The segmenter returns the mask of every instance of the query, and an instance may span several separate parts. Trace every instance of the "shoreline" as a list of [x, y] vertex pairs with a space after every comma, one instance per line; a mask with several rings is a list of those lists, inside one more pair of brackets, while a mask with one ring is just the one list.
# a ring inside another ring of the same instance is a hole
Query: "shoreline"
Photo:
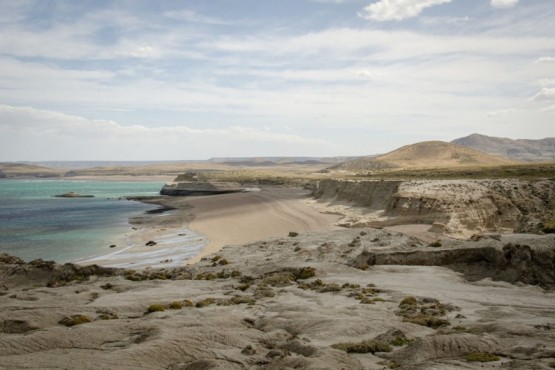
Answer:
[[[287, 236], [289, 232], [330, 231], [339, 229], [335, 224], [339, 216], [321, 213], [307, 201], [308, 192], [299, 188], [263, 187], [261, 191], [193, 197], [129, 197], [128, 200], [157, 205], [161, 207], [129, 219], [129, 224], [132, 229], [117, 241], [118, 249], [100, 256], [74, 262], [82, 265], [95, 264], [108, 267], [143, 268], [159, 268], [177, 267], [196, 263], [206, 256], [217, 252], [225, 246], [241, 245], [265, 239]], [[157, 244], [150, 246], [145, 245], [151, 241]]]

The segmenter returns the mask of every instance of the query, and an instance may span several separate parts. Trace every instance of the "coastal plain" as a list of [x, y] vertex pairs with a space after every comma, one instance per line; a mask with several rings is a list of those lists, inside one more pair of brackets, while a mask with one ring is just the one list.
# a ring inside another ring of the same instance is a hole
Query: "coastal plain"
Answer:
[[[130, 219], [129, 250], [118, 245], [112, 253], [88, 263], [62, 265], [44, 260], [26, 261], [0, 253], [0, 368], [117, 369], [547, 369], [555, 368], [555, 182], [551, 174], [553, 163], [488, 167], [484, 164], [451, 169], [388, 167], [376, 175], [376, 159], [370, 159], [370, 167], [360, 160], [354, 165], [287, 171], [242, 165], [230, 170], [195, 172], [200, 181], [232, 181], [241, 183], [250, 191], [199, 197], [150, 197], [139, 200], [159, 205], [160, 210]], [[199, 238], [204, 244], [191, 255], [179, 254], [185, 238]], [[177, 245], [168, 246], [163, 239], [170, 236]], [[501, 176], [473, 176], [478, 171]]]

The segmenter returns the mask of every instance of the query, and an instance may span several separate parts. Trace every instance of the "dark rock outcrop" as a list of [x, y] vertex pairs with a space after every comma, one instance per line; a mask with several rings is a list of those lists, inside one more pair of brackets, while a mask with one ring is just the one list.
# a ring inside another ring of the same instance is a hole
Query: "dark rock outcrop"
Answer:
[[246, 190], [238, 183], [220, 182], [202, 182], [191, 181], [187, 182], [182, 182], [175, 184], [167, 184], [161, 189], [160, 193], [161, 195], [176, 196], [193, 196], [212, 195], [232, 193], [242, 192]]
[[64, 198], [92, 198], [95, 196], [91, 195], [82, 195], [78, 193], [74, 192], [67, 192], [69, 193], [58, 194], [60, 195], [55, 195], [55, 197]]

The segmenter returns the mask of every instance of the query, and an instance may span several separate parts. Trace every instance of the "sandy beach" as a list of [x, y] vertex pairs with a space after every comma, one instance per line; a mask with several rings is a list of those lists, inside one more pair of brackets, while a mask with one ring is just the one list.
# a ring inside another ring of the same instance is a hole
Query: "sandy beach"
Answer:
[[[174, 267], [197, 262], [203, 257], [216, 252], [226, 245], [239, 245], [269, 238], [284, 236], [291, 232], [328, 231], [339, 229], [333, 224], [338, 220], [338, 216], [320, 212], [308, 202], [308, 192], [298, 188], [264, 187], [250, 192], [194, 197], [156, 197], [143, 201], [174, 209], [157, 214], [138, 216], [132, 219], [129, 232], [116, 241], [117, 248], [105, 255], [90, 259], [77, 261], [81, 264], [97, 264], [102, 266], [131, 268], [160, 267]], [[146, 246], [152, 240], [156, 245]]]
[[190, 229], [206, 236], [208, 240], [208, 244], [198, 256], [188, 262], [192, 263], [197, 262], [200, 258], [216, 252], [226, 245], [239, 245], [270, 238], [284, 236], [291, 232], [328, 231], [339, 229], [334, 224], [339, 216], [328, 214], [323, 214], [307, 203], [308, 192], [297, 188], [264, 188], [252, 192], [190, 198], [188, 202], [193, 208], [194, 219], [189, 225]]

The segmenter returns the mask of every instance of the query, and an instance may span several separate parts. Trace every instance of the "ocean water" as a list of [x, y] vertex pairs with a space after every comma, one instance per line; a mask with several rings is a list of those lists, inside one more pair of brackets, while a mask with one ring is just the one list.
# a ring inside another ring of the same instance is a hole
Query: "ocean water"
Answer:
[[[156, 208], [156, 206], [122, 199], [126, 196], [139, 196], [156, 195], [164, 184], [157, 182], [78, 181], [45, 180], [0, 180], [0, 252], [5, 252], [22, 258], [27, 261], [38, 258], [67, 262], [88, 258], [108, 253], [110, 244], [132, 228], [128, 221], [129, 217], [138, 215], [146, 211]], [[94, 195], [94, 198], [57, 198], [53, 196], [71, 191], [87, 195]]]

